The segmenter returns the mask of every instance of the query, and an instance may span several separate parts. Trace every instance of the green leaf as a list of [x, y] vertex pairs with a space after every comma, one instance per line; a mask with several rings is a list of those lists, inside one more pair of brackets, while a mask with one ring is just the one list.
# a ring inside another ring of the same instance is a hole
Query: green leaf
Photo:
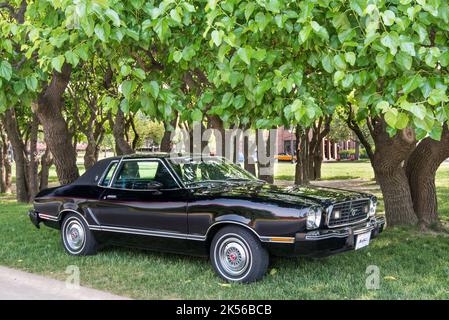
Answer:
[[195, 122], [199, 122], [202, 121], [203, 117], [203, 115], [202, 111], [198, 109], [194, 109], [191, 114], [191, 120]]
[[382, 37], [381, 40], [382, 45], [383, 45], [388, 48], [389, 48], [392, 55], [395, 55], [397, 51], [397, 47], [399, 46], [399, 38], [396, 32], [387, 33], [385, 32]]
[[383, 100], [379, 102], [378, 102], [375, 107], [376, 111], [381, 112], [385, 112], [389, 109], [390, 105], [387, 101]]
[[280, 5], [278, 0], [269, 0], [267, 4], [266, 3], [266, 8], [267, 10], [275, 13], [279, 13], [280, 11]]
[[260, 62], [261, 62], [265, 59], [267, 54], [266, 49], [258, 49], [254, 51], [253, 50], [252, 57]]
[[324, 55], [321, 62], [322, 62], [322, 65], [326, 72], [331, 73], [334, 71], [334, 66], [333, 68], [332, 60], [330, 55], [326, 54], [327, 55]]
[[106, 38], [104, 29], [102, 25], [98, 24], [96, 24], [94, 30], [94, 31], [97, 36], [102, 42], [106, 42]]
[[304, 43], [308, 38], [312, 30], [312, 27], [309, 25], [305, 26], [300, 30], [299, 36], [302, 43]]
[[447, 102], [448, 100], [448, 98], [446, 94], [446, 89], [445, 87], [443, 88], [433, 89], [430, 93], [429, 97], [427, 100], [429, 104], [434, 105], [440, 104], [442, 102]]
[[144, 83], [144, 91], [151, 94], [151, 96], [156, 100], [159, 94], [159, 85], [156, 81], [152, 80], [154, 81]]
[[12, 67], [10, 63], [8, 61], [4, 60], [0, 63], [0, 77], [1, 77], [8, 81], [11, 79], [12, 75]]
[[390, 127], [395, 128], [398, 116], [398, 112], [397, 109], [391, 108], [387, 110], [384, 115], [384, 118], [386, 122]]
[[175, 8], [170, 11], [170, 17], [175, 21], [178, 23], [181, 23], [182, 21], [182, 19], [177, 9]]
[[437, 125], [435, 126], [434, 126], [429, 134], [430, 137], [435, 140], [440, 141], [441, 139], [443, 128], [441, 125]]
[[128, 76], [131, 72], [131, 67], [128, 65], [125, 64], [121, 66], [120, 70], [120, 74], [125, 77]]
[[63, 55], [59, 55], [51, 60], [51, 64], [53, 68], [54, 69], [58, 72], [61, 72], [62, 68], [63, 65], [65, 61], [65, 57]]
[[176, 50], [173, 54], [173, 59], [177, 64], [182, 58], [182, 52], [178, 50]]
[[400, 47], [401, 50], [411, 56], [414, 57], [416, 54], [413, 42], [401, 42]]
[[142, 95], [140, 99], [142, 110], [145, 114], [150, 115], [154, 115], [154, 103], [152, 99], [147, 95]]
[[396, 55], [396, 59], [397, 63], [405, 69], [408, 70], [410, 70], [412, 65], [412, 57], [406, 53], [404, 52], [400, 52]]
[[254, 11], [255, 7], [255, 3], [250, 1], [250, 2], [247, 3], [245, 9], [245, 19], [248, 21]]
[[400, 107], [404, 110], [408, 111], [411, 113], [417, 118], [421, 120], [422, 120], [425, 118], [427, 110], [426, 111], [426, 107], [422, 104], [411, 103], [406, 101], [402, 101], [404, 102], [400, 103]]
[[66, 51], [64, 55], [67, 62], [73, 66], [71, 67], [76, 67], [78, 65], [79, 61], [79, 56], [75, 53], [73, 51], [69, 50], [70, 51]]
[[394, 12], [390, 10], [387, 10], [382, 13], [382, 17], [383, 21], [386, 26], [390, 26], [394, 24], [395, 20], [396, 17]]
[[25, 83], [27, 87], [30, 91], [35, 92], [37, 89], [38, 85], [38, 81], [35, 76], [32, 76], [25, 78]]
[[132, 71], [132, 72], [135, 77], [141, 80], [144, 80], [146, 78], [146, 74], [144, 70], [140, 68], [137, 68]]
[[131, 94], [135, 91], [136, 87], [136, 85], [134, 81], [130, 80], [126, 80], [122, 82], [121, 86], [121, 90], [126, 100], [129, 100], [131, 98]]
[[354, 52], [346, 52], [345, 54], [345, 58], [346, 62], [347, 62], [352, 66], [354, 66], [356, 60], [356, 56]]
[[409, 118], [408, 118], [407, 114], [403, 113], [398, 113], [396, 122], [395, 126], [397, 130], [398, 129], [401, 130], [406, 128], [409, 122]]
[[224, 33], [224, 31], [220, 30], [214, 30], [213, 32], [212, 30], [211, 36], [214, 43], [217, 47], [221, 45]]
[[346, 70], [346, 63], [343, 57], [343, 55], [339, 54], [341, 55], [335, 55], [333, 59], [335, 65], [337, 69], [342, 70]]
[[239, 48], [237, 52], [237, 54], [242, 61], [244, 62], [248, 65], [250, 65], [251, 61], [250, 62], [251, 58], [252, 50], [251, 48]]
[[412, 77], [403, 85], [402, 90], [405, 94], [407, 94], [419, 87], [422, 81], [422, 77], [420, 75], [416, 75]]
[[14, 92], [19, 96], [24, 92], [26, 87], [24, 82], [22, 81], [17, 81], [19, 82], [15, 82], [13, 85]]
[[449, 65], [449, 50], [448, 50], [444, 52], [440, 55], [439, 59], [441, 66], [446, 67]]
[[334, 84], [339, 84], [337, 83], [345, 77], [345, 73], [344, 72], [339, 70], [340, 71], [336, 71], [334, 75]]
[[106, 16], [108, 16], [111, 20], [112, 21], [114, 26], [119, 27], [120, 27], [121, 24], [119, 16], [115, 11], [111, 9], [107, 9], [105, 12]]

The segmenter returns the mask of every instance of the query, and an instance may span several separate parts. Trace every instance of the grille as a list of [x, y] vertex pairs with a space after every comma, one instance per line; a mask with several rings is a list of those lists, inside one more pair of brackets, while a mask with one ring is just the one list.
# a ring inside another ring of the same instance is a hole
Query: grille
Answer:
[[[365, 212], [367, 206], [368, 210], [369, 210], [369, 199], [358, 199], [350, 201], [334, 204], [331, 215], [328, 224], [329, 227], [335, 227], [343, 225], [352, 224], [364, 220], [368, 217], [369, 211]], [[340, 211], [340, 218], [335, 218], [333, 214], [337, 211]]]

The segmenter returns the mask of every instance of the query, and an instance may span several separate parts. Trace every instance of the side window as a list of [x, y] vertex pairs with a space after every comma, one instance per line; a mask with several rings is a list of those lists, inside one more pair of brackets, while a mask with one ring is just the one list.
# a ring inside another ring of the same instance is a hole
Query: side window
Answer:
[[99, 185], [102, 186], [108, 186], [112, 178], [114, 172], [118, 164], [118, 162], [114, 162], [110, 164], [106, 170], [108, 170], [107, 171], [103, 179]]
[[131, 189], [136, 190], [144, 190], [158, 188], [172, 188], [177, 187], [177, 185], [164, 165], [160, 161], [142, 160], [143, 161], [134, 160], [132, 161], [124, 161], [120, 169], [112, 186], [115, 188]]

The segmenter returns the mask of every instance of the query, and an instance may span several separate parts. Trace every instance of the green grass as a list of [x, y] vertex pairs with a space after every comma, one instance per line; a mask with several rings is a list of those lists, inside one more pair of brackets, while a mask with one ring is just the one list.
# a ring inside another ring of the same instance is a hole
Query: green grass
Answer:
[[[369, 180], [374, 178], [373, 170], [369, 161], [365, 160], [361, 160], [359, 161], [324, 162], [322, 166], [322, 180], [339, 180], [361, 178]], [[275, 179], [282, 180], [293, 181], [294, 179], [295, 165], [289, 162], [277, 162], [275, 168]]]
[[[102, 250], [94, 257], [72, 257], [64, 253], [58, 231], [43, 227], [39, 230], [32, 226], [25, 214], [29, 207], [3, 197], [0, 201], [0, 265], [7, 266], [64, 280], [66, 267], [73, 264], [80, 268], [82, 285], [112, 292], [134, 298], [167, 299], [371, 299], [449, 299], [449, 238], [446, 234], [419, 233], [413, 228], [389, 228], [367, 248], [322, 259], [287, 258], [273, 258], [267, 276], [260, 282], [248, 285], [225, 284], [214, 274], [208, 260], [200, 258], [123, 248], [110, 247]], [[365, 171], [364, 177], [369, 179], [366, 163], [331, 163], [323, 165], [323, 172], [328, 176]], [[449, 204], [447, 198], [449, 182], [449, 166], [443, 166], [438, 172], [437, 181], [441, 212], [444, 218], [448, 218]], [[366, 269], [370, 264], [380, 267], [380, 287], [377, 291], [365, 289]]]

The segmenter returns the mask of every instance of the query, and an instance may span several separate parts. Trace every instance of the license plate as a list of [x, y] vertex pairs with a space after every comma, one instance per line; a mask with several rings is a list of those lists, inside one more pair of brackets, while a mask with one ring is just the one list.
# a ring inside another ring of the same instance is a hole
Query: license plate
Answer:
[[371, 234], [371, 232], [366, 232], [368, 233], [364, 233], [357, 235], [356, 241], [355, 250], [357, 250], [364, 247], [369, 245]]

